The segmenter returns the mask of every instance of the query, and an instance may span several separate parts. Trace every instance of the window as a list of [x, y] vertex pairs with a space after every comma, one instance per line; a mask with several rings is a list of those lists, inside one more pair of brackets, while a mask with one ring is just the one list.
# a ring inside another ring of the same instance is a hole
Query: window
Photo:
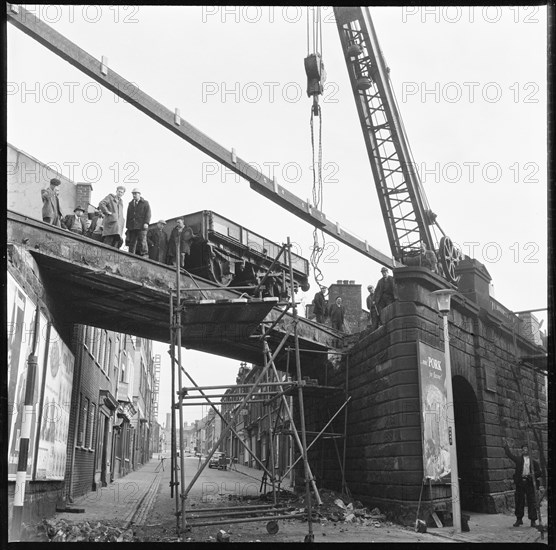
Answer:
[[80, 399], [81, 403], [80, 412], [78, 423], [77, 446], [84, 446], [86, 439], [86, 432], [85, 434], [87, 424], [89, 405], [89, 399], [84, 398], [82, 394]]
[[92, 354], [94, 342], [94, 328], [92, 327], [88, 327], [88, 330], [87, 347]]
[[97, 439], [97, 448], [96, 469], [97, 471], [102, 469], [102, 461], [104, 440], [105, 424], [107, 420], [106, 416], [104, 414], [100, 414], [99, 417]]
[[125, 383], [126, 379], [126, 370], [127, 358], [127, 354], [124, 349], [121, 359], [121, 376], [120, 381]]
[[105, 330], [100, 330], [100, 340], [98, 360], [99, 365], [102, 371], [106, 370], [105, 354], [106, 352], [107, 335]]
[[89, 419], [87, 432], [86, 439], [86, 448], [93, 449], [94, 436], [94, 432], [96, 421], [96, 403], [90, 403], [89, 410]]
[[99, 352], [100, 336], [100, 330], [96, 328], [93, 331], [93, 343], [92, 354], [96, 361], [98, 361]]
[[111, 363], [112, 357], [112, 339], [107, 337], [107, 332], [106, 334], [107, 340], [106, 342], [103, 363], [103, 370], [107, 371], [109, 375], [109, 368]]
[[140, 381], [139, 390], [140, 394], [143, 394], [145, 387], [145, 367], [144, 362], [142, 357], [141, 356], [140, 367]]
[[88, 326], [84, 326], [83, 329], [83, 342], [84, 346], [89, 347], [89, 343], [90, 335], [89, 336], [90, 327]]

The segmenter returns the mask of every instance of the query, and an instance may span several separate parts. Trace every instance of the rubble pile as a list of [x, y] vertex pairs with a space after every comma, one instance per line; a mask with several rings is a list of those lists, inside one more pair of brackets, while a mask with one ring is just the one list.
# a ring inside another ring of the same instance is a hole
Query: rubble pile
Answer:
[[327, 490], [321, 490], [320, 494], [322, 502], [321, 506], [314, 509], [314, 514], [315, 520], [325, 523], [329, 521], [334, 523], [343, 522], [375, 527], [390, 526], [391, 522], [386, 522], [386, 516], [377, 508], [370, 510], [357, 500], [349, 502], [343, 498], [336, 492]]
[[62, 520], [46, 519], [35, 525], [24, 525], [22, 532], [22, 540], [37, 542], [134, 542], [136, 541], [132, 528], [124, 529], [112, 526], [106, 523], [97, 522], [92, 524], [87, 521], [76, 523], [72, 523]]

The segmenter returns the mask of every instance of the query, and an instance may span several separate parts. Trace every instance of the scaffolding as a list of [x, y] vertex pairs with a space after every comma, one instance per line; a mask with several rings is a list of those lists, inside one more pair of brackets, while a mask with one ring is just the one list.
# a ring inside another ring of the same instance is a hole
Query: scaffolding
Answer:
[[[181, 312], [191, 304], [181, 301], [180, 275], [183, 270], [177, 261], [175, 294], [170, 292], [170, 354], [172, 366], [171, 463], [170, 493], [175, 502], [176, 530], [178, 537], [195, 527], [246, 522], [267, 521], [266, 530], [273, 535], [278, 531], [278, 519], [306, 518], [308, 526], [305, 542], [313, 542], [313, 498], [319, 507], [322, 502], [308, 458], [308, 450], [320, 439], [333, 439], [342, 475], [342, 493], [350, 495], [345, 482], [345, 468], [348, 392], [348, 372], [346, 366], [345, 397], [342, 404], [318, 433], [306, 430], [304, 403], [304, 391], [342, 391], [342, 388], [311, 385], [302, 376], [299, 340], [297, 330], [298, 318], [292, 262], [291, 243], [289, 237], [255, 289], [260, 295], [266, 279], [281, 255], [285, 253], [290, 277], [289, 300], [278, 304], [284, 308], [280, 316], [267, 327], [261, 322], [261, 333], [256, 337], [260, 341], [264, 360], [259, 372], [253, 371], [257, 380], [248, 384], [199, 386], [183, 366], [181, 355]], [[194, 485], [217, 451], [228, 436], [234, 436], [263, 472], [260, 493], [271, 483], [272, 504], [241, 506], [230, 508], [198, 508], [186, 510], [186, 500]], [[210, 406], [223, 422], [220, 435], [203, 461], [201, 455], [198, 469], [186, 487], [185, 478], [183, 423], [183, 406], [200, 405], [199, 399]], [[268, 408], [268, 444], [266, 461], [261, 460], [235, 429], [239, 416], [253, 403], [261, 403]], [[305, 491], [305, 509], [302, 513], [278, 503], [278, 495], [282, 482], [302, 460]], [[277, 475], [274, 439], [279, 434], [291, 435], [299, 454], [282, 475]], [[270, 348], [268, 334], [289, 310], [292, 320], [274, 351]], [[295, 377], [285, 380], [281, 378], [275, 362], [281, 352], [287, 352], [288, 367], [291, 351], [295, 359]], [[225, 403], [236, 405], [227, 419], [210, 398], [232, 398]], [[330, 425], [343, 411], [344, 415], [343, 433], [326, 432]], [[295, 423], [292, 407], [287, 399], [297, 394], [299, 428]], [[235, 389], [235, 393], [207, 394], [206, 390], [226, 389]], [[278, 410], [273, 421], [271, 405], [275, 405], [275, 400], [279, 400]], [[337, 443], [337, 438], [343, 438], [343, 452], [341, 457]], [[182, 384], [182, 374], [188, 378], [192, 385], [187, 387]], [[176, 431], [176, 410], [179, 415], [179, 427]], [[286, 345], [292, 336], [294, 344], [293, 348]], [[175, 257], [180, 258], [179, 239]], [[284, 430], [284, 423], [279, 420], [287, 420], [288, 430]], [[307, 436], [313, 436], [311, 443], [307, 443]], [[343, 353], [331, 351], [322, 353]], [[234, 307], [242, 307], [238, 302]]]

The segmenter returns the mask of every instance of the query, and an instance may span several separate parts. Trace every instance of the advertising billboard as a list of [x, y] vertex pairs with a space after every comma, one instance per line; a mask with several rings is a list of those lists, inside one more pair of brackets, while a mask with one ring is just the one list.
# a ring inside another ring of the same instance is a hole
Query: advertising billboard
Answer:
[[54, 327], [50, 325], [49, 330], [47, 364], [44, 372], [42, 413], [40, 425], [37, 464], [35, 480], [63, 480], [65, 474], [69, 418], [74, 368], [74, 357], [70, 350], [62, 340]]
[[422, 435], [423, 461], [424, 478], [436, 482], [449, 483], [451, 470], [447, 416], [447, 397], [445, 361], [445, 353], [422, 342], [418, 342], [418, 358]]
[[47, 345], [47, 318], [40, 312], [35, 353], [38, 359], [33, 391], [32, 410], [26, 412], [25, 405], [25, 399], [28, 369], [28, 358], [32, 351], [35, 328], [36, 305], [28, 296], [12, 276], [8, 272], [7, 281], [7, 323], [8, 417], [8, 480], [15, 480], [18, 467], [22, 421], [25, 414], [31, 415], [26, 419], [31, 421], [29, 440], [29, 446], [27, 468], [27, 479], [31, 479], [32, 474], [37, 430], [40, 408], [40, 389], [43, 376], [44, 363]]

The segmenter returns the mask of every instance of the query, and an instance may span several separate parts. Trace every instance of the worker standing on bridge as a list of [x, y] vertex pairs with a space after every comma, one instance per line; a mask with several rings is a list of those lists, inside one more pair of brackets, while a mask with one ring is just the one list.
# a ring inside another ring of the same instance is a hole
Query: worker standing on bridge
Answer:
[[102, 213], [97, 209], [94, 214], [87, 232], [87, 236], [96, 241], [102, 242], [103, 222], [103, 217]]
[[99, 209], [104, 216], [102, 238], [104, 243], [119, 249], [123, 243], [122, 234], [124, 229], [125, 223], [123, 212], [124, 207], [122, 198], [126, 190], [125, 186], [118, 186], [116, 189], [116, 194], [108, 194], [99, 204]]
[[426, 267], [435, 273], [438, 273], [438, 266], [437, 268], [438, 260], [435, 252], [427, 247], [426, 243], [422, 243], [421, 249], [422, 265], [424, 267]]
[[334, 304], [331, 304], [329, 308], [329, 315], [331, 322], [332, 328], [333, 328], [339, 331], [343, 331], [345, 322], [345, 308], [342, 304], [342, 297], [337, 297]]
[[388, 274], [388, 269], [384, 266], [381, 270], [382, 278], [377, 282], [375, 293], [375, 302], [379, 316], [379, 323], [382, 324], [383, 322], [382, 310], [388, 305], [395, 301], [397, 297], [396, 294], [397, 294], [393, 277]]
[[61, 185], [61, 181], [56, 178], [50, 179], [50, 187], [41, 190], [41, 195], [43, 204], [42, 213], [43, 221], [58, 227], [62, 227], [62, 215], [59, 202], [59, 186]]
[[147, 235], [147, 241], [149, 252], [149, 258], [161, 263], [165, 263], [167, 254], [168, 240], [168, 236], [164, 229], [166, 222], [165, 220], [159, 220], [156, 227], [148, 230]]
[[378, 325], [378, 311], [376, 306], [375, 297], [375, 291], [373, 286], [369, 285], [367, 288], [369, 294], [366, 299], [366, 304], [369, 311], [368, 323], [373, 331]]
[[144, 256], [148, 256], [147, 236], [147, 232], [151, 217], [151, 210], [148, 201], [142, 198], [140, 190], [135, 187], [132, 191], [133, 200], [129, 203], [127, 211], [126, 226], [127, 231], [126, 234], [130, 253]]
[[189, 254], [190, 250], [190, 242], [193, 236], [193, 230], [189, 227], [185, 227], [185, 220], [180, 218], [177, 222], [170, 235], [168, 246], [167, 263], [170, 265], [176, 265], [177, 244], [179, 239], [180, 257], [179, 263], [180, 267], [184, 267], [185, 256]]
[[313, 313], [315, 314], [317, 322], [323, 324], [327, 315], [327, 302], [325, 296], [327, 292], [327, 286], [321, 286], [319, 291], [315, 295], [313, 301]]
[[62, 222], [63, 227], [74, 233], [81, 235], [85, 235], [87, 230], [86, 221], [83, 215], [84, 215], [85, 211], [83, 207], [77, 206], [74, 210], [74, 214], [65, 216]]

